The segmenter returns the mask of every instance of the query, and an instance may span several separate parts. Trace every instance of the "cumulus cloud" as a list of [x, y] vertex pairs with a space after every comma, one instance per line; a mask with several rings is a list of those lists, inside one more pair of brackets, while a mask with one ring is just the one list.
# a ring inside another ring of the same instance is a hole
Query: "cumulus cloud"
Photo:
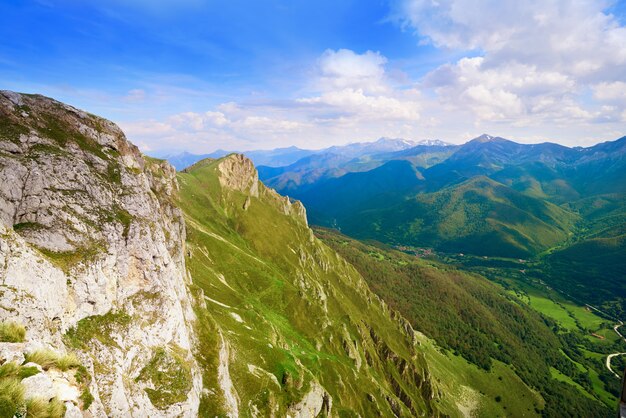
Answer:
[[327, 50], [323, 53], [318, 62], [319, 80], [319, 84], [322, 90], [348, 89], [359, 89], [368, 92], [383, 92], [388, 90], [385, 74], [384, 66], [388, 60], [378, 52], [368, 51], [362, 54], [355, 53], [354, 51], [345, 49], [340, 49], [336, 51], [332, 50]]
[[626, 61], [626, 31], [613, 16], [602, 12], [607, 5], [605, 1], [591, 0], [572, 1], [566, 0], [531, 0], [519, 2], [491, 0], [400, 0], [394, 3], [393, 16], [404, 25], [412, 27], [424, 42], [431, 42], [436, 46], [458, 50], [475, 50], [483, 52], [490, 65], [514, 61], [583, 77], [594, 77], [623, 78]]
[[296, 104], [307, 105], [310, 112], [324, 115], [323, 119], [335, 119], [340, 120], [344, 123], [350, 118], [354, 123], [365, 121], [380, 120], [414, 122], [420, 118], [420, 110], [419, 95], [415, 89], [406, 89], [396, 85], [391, 80], [385, 67], [388, 59], [377, 52], [369, 51], [359, 54], [351, 50], [341, 49], [336, 51], [328, 50], [324, 52], [318, 61], [318, 74], [316, 89], [316, 94], [295, 99]]
[[362, 89], [345, 89], [341, 90], [327, 92], [319, 96], [297, 99], [297, 103], [312, 104], [332, 109], [339, 115], [345, 116], [348, 115], [360, 120], [364, 119], [373, 120], [396, 120], [417, 121], [420, 117], [420, 106], [415, 97], [406, 98], [406, 95], [395, 94], [395, 96], [383, 95], [366, 95]]
[[626, 106], [626, 82], [620, 81], [614, 82], [605, 82], [596, 84], [592, 87], [593, 91], [593, 95], [596, 100], [604, 102], [612, 102], [619, 103]]
[[168, 117], [160, 123], [153, 120], [122, 124], [132, 139], [147, 143], [151, 141], [156, 144], [153, 148], [173, 143], [182, 148], [209, 151], [219, 147], [233, 149], [265, 148], [295, 144], [308, 147], [319, 147], [383, 136], [415, 136], [416, 123], [420, 120], [421, 96], [415, 88], [399, 85], [389, 77], [386, 67], [387, 58], [377, 52], [367, 51], [360, 54], [350, 50], [326, 50], [317, 60], [308, 91], [292, 99], [251, 103], [243, 101], [222, 103], [204, 112], [182, 112]]
[[[394, 3], [392, 17], [406, 27], [412, 28], [423, 42], [472, 55], [435, 69], [422, 80], [424, 87], [434, 89], [440, 102], [448, 107], [473, 112], [477, 121], [498, 121], [522, 125], [566, 121], [586, 123], [606, 122], [608, 113], [620, 113], [621, 109], [611, 109], [599, 106], [598, 101], [624, 105], [622, 98], [626, 68], [626, 30], [614, 17], [603, 12], [607, 4], [601, 1], [587, 0], [572, 2], [567, 0], [508, 2], [489, 0], [400, 0]], [[585, 93], [593, 89], [593, 102]]]

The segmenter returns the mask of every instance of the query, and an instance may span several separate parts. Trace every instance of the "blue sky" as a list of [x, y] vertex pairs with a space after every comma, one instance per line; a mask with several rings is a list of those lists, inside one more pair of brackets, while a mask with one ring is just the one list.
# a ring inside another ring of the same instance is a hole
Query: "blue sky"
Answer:
[[549, 140], [572, 145], [585, 145], [626, 135], [626, 35], [624, 2], [588, 1], [541, 1], [513, 2], [486, 0], [283, 1], [121, 0], [52, 0], [24, 1], [6, 0], [0, 3], [0, 88], [45, 94], [116, 121], [144, 151], [183, 150], [206, 152], [221, 148], [241, 150], [293, 145], [314, 148], [386, 136], [416, 139], [437, 138], [457, 143], [486, 132], [526, 142]]

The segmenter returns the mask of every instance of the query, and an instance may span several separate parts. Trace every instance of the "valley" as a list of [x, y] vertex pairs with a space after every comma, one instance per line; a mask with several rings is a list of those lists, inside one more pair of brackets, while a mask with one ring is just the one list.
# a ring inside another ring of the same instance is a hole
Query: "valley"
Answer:
[[[598, 316], [591, 310], [546, 287], [540, 279], [524, 277], [518, 267], [528, 264], [516, 259], [501, 259], [491, 260], [480, 257], [489, 266], [477, 265], [478, 260], [465, 255], [454, 258], [450, 255], [431, 254], [417, 258], [413, 251], [408, 254], [380, 244], [360, 244], [329, 230], [316, 230], [317, 234], [356, 266], [377, 293], [408, 317], [416, 329], [432, 336], [453, 355], [459, 355], [487, 370], [491, 368], [496, 358], [510, 365], [523, 380], [532, 385], [542, 385], [538, 376], [541, 372], [549, 379], [566, 383], [568, 385], [540, 389], [543, 395], [562, 389], [556, 399], [571, 399], [580, 396], [596, 399], [610, 409], [615, 403], [620, 386], [620, 380], [606, 370], [605, 361], [608, 355], [624, 348], [624, 343], [613, 331], [614, 320]], [[463, 331], [453, 331], [451, 335], [469, 335], [466, 341], [449, 339], [451, 314], [459, 316], [458, 323], [468, 323], [469, 327]], [[480, 342], [481, 335], [487, 335], [486, 339], [499, 342], [499, 348], [491, 349]], [[453, 286], [443, 277], [453, 275], [461, 286], [452, 293]], [[459, 312], [450, 311], [450, 305], [458, 306]], [[488, 287], [483, 278], [488, 278], [494, 284]], [[513, 334], [520, 325], [524, 323], [517, 337]], [[537, 350], [541, 357], [533, 357], [532, 350]], [[431, 296], [441, 294], [447, 295], [444, 299]], [[507, 263], [513, 265], [512, 269], [502, 268]], [[514, 318], [515, 324], [509, 324], [507, 318]], [[487, 357], [475, 357], [478, 351]], [[525, 375], [523, 370], [532, 370], [531, 374]], [[526, 359], [535, 359], [525, 365]], [[437, 330], [443, 326], [446, 331]], [[472, 288], [479, 285], [481, 290]], [[487, 306], [491, 313], [484, 311]]]

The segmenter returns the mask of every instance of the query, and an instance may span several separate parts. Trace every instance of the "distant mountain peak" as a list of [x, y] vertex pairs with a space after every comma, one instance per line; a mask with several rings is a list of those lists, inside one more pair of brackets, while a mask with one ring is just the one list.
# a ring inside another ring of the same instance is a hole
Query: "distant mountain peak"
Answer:
[[442, 141], [438, 139], [425, 139], [417, 142], [416, 141], [416, 145], [427, 146], [450, 146], [453, 144], [446, 142]]
[[398, 144], [402, 144], [408, 146], [412, 146], [416, 145], [416, 142], [402, 138], [401, 138], [382, 137], [372, 143], [381, 144], [389, 143]]
[[469, 142], [491, 142], [499, 137], [495, 137], [484, 133], [483, 134], [476, 138], [475, 138]]

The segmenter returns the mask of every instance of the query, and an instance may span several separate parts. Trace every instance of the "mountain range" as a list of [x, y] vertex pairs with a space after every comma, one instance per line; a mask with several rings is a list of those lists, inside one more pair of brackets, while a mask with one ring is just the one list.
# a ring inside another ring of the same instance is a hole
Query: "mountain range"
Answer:
[[[259, 167], [260, 179], [280, 192], [302, 201], [308, 209], [310, 223], [336, 228], [353, 237], [378, 240], [389, 244], [431, 247], [437, 251], [518, 258], [534, 257], [547, 252], [554, 253], [546, 258], [565, 268], [567, 263], [559, 261], [578, 249], [587, 248], [591, 251], [575, 251], [582, 265], [591, 265], [584, 260], [594, 257], [599, 243], [614, 256], [612, 265], [620, 275], [626, 270], [622, 255], [626, 249], [623, 245], [624, 203], [626, 199], [626, 137], [585, 148], [571, 148], [552, 143], [522, 144], [485, 134], [459, 146], [422, 145], [395, 152], [365, 156], [345, 162], [325, 164], [321, 159], [313, 161], [308, 157], [288, 166], [276, 168]], [[596, 280], [603, 281], [598, 272], [583, 268], [572, 278], [582, 288], [590, 288]], [[626, 296], [625, 287], [612, 281], [613, 298]], [[606, 298], [594, 298], [594, 302], [607, 302]], [[575, 242], [577, 247], [564, 251]]]
[[[167, 161], [143, 155], [114, 123], [46, 97], [4, 91], [0, 93], [0, 417], [257, 416], [317, 417], [508, 416], [611, 416], [619, 391], [619, 382], [604, 364], [607, 355], [624, 350], [613, 329], [623, 298], [623, 270], [624, 198], [617, 180], [623, 177], [623, 139], [588, 149], [555, 149], [552, 156], [524, 157], [527, 147], [496, 138], [482, 138], [469, 144], [489, 149], [473, 153], [465, 147], [383, 140], [304, 156], [294, 163], [303, 169], [289, 186], [316, 199], [301, 202], [282, 195], [261, 181], [264, 170], [241, 153], [203, 159], [177, 172]], [[370, 239], [363, 242], [331, 229], [309, 227], [319, 219]], [[537, 159], [556, 176], [527, 183], [526, 175], [538, 176]], [[494, 175], [519, 166], [525, 170], [507, 176], [511, 185]], [[475, 156], [467, 168], [457, 160], [460, 150]], [[457, 167], [452, 176], [437, 167], [447, 164]], [[590, 274], [610, 276], [584, 285]], [[584, 303], [602, 303], [593, 313]], [[548, 283], [567, 289], [567, 294], [548, 287]], [[580, 272], [570, 279], [563, 271]], [[274, 177], [289, 175], [290, 167]]]
[[255, 165], [260, 166], [277, 167], [286, 166], [296, 162], [301, 159], [315, 155], [333, 154], [339, 155], [345, 158], [356, 158], [368, 155], [405, 150], [419, 145], [426, 146], [444, 146], [451, 145], [439, 140], [430, 140], [414, 141], [397, 138], [382, 138], [373, 142], [350, 143], [346, 145], [329, 147], [324, 149], [316, 150], [303, 149], [293, 146], [269, 150], [235, 151], [226, 151], [220, 149], [208, 154], [195, 154], [184, 151], [179, 153], [169, 153], [159, 152], [152, 155], [166, 160], [178, 170], [182, 170], [203, 159], [210, 158], [220, 158], [232, 153], [241, 153], [253, 161]]

